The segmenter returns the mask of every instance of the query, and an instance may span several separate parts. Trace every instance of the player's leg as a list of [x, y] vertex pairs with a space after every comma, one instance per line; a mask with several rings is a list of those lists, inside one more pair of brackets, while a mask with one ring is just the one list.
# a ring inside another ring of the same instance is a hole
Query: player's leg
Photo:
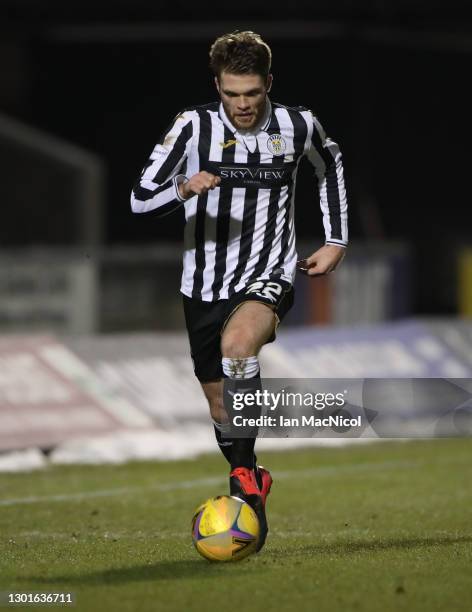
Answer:
[[229, 429], [227, 416], [223, 402], [223, 373], [221, 359], [221, 332], [226, 316], [226, 303], [207, 303], [184, 296], [183, 300], [186, 325], [189, 338], [192, 359], [194, 367], [194, 372], [199, 381], [208, 402], [216, 439], [219, 448], [229, 463], [231, 463], [232, 440], [227, 434]]
[[190, 349], [195, 375], [199, 381], [209, 405], [211, 416], [218, 445], [224, 456], [230, 461], [231, 451], [230, 440], [223, 440], [223, 431], [227, 422], [222, 399], [222, 385], [221, 381], [223, 374], [221, 363], [220, 343], [221, 321], [224, 312], [221, 304], [205, 302], [188, 297], [183, 295], [184, 314], [190, 345]]
[[[229, 317], [222, 336], [223, 369], [228, 378], [233, 378], [232, 385], [239, 379], [244, 378], [252, 382], [255, 389], [260, 388], [258, 354], [263, 344], [274, 341], [276, 327], [293, 305], [294, 291], [290, 284], [279, 277], [252, 281], [244, 289], [233, 295], [229, 302]], [[242, 490], [242, 495], [253, 507], [258, 515], [261, 526], [261, 535], [258, 545], [259, 551], [264, 544], [268, 529], [265, 512], [265, 502], [272, 483], [272, 478], [268, 471], [254, 463], [255, 471], [248, 469], [255, 444], [257, 429], [247, 439], [233, 438], [232, 471], [230, 477], [230, 491], [235, 494]]]
[[[276, 321], [273, 309], [269, 306], [257, 301], [248, 301], [241, 304], [233, 313], [229, 319], [222, 334], [221, 347], [223, 372], [229, 379], [238, 380], [254, 379], [254, 388], [259, 387], [259, 366], [258, 355], [261, 348], [269, 339], [274, 332]], [[255, 437], [233, 439], [233, 444], [231, 465], [232, 469], [239, 467], [245, 467], [251, 470], [255, 467], [253, 463]]]
[[[276, 324], [276, 318], [272, 307], [258, 301], [248, 301], [243, 303], [233, 312], [224, 329], [221, 343], [223, 371], [230, 380], [230, 385], [226, 384], [229, 392], [229, 387], [235, 389], [244, 379], [244, 390], [253, 392], [260, 388], [260, 381], [258, 355], [261, 348], [273, 335]], [[268, 471], [262, 469], [259, 474], [254, 459], [254, 449], [257, 432], [257, 427], [247, 433], [247, 437], [233, 438], [232, 443], [230, 483], [230, 494], [242, 497], [253, 507], [258, 517], [260, 525], [259, 551], [264, 545], [268, 530], [265, 508], [265, 502], [272, 480]]]

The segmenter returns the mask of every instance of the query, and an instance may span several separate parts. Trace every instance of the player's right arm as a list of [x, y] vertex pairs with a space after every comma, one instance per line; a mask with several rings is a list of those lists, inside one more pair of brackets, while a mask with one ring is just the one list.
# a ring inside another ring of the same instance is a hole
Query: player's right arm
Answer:
[[162, 216], [174, 211], [182, 205], [184, 201], [194, 196], [203, 194], [219, 185], [221, 181], [219, 177], [205, 171], [198, 172], [189, 179], [179, 172], [188, 156], [190, 151], [193, 133], [192, 117], [190, 112], [185, 112], [178, 115], [171, 126], [163, 136], [154, 149], [143, 171], [139, 180], [134, 187], [131, 196], [131, 207], [134, 213], [152, 213], [156, 216]]
[[187, 158], [192, 144], [193, 131], [192, 112], [185, 112], [178, 115], [170, 127], [163, 135], [151, 154], [131, 194], [131, 208], [134, 213], [152, 213], [156, 216], [162, 216], [174, 211], [182, 205], [186, 198], [182, 197], [179, 186], [188, 180], [185, 175], [179, 173]]

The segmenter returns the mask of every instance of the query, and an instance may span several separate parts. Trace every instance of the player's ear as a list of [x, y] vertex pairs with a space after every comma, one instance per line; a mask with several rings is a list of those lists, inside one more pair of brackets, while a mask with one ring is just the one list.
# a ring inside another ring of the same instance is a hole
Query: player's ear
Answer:
[[220, 93], [220, 89], [218, 77], [216, 75], [214, 78], [215, 85], [218, 92], [219, 93]]
[[273, 80], [273, 75], [271, 74], [269, 74], [267, 78], [267, 82], [266, 87], [267, 92], [270, 92]]

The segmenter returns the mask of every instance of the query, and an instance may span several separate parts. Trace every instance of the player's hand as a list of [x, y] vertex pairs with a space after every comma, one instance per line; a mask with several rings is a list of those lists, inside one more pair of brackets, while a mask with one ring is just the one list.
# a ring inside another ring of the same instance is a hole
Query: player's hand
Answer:
[[201, 171], [190, 178], [187, 182], [179, 184], [179, 193], [183, 199], [188, 199], [196, 195], [201, 195], [206, 193], [210, 190], [215, 189], [221, 182], [221, 178], [205, 171]]
[[298, 270], [310, 276], [317, 276], [327, 274], [335, 270], [345, 256], [345, 248], [336, 245], [328, 244], [320, 248], [307, 258], [297, 262], [297, 266]]

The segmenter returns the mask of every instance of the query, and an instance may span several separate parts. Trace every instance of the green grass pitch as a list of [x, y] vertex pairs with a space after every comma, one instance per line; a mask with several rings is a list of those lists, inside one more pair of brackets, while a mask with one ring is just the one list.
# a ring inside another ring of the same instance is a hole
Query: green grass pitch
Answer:
[[472, 439], [450, 439], [430, 441], [386, 442], [332, 449], [315, 449], [265, 454], [259, 459], [273, 471], [275, 482], [267, 505], [271, 532], [263, 552], [235, 564], [213, 564], [201, 559], [191, 544], [190, 521], [194, 508], [207, 497], [227, 492], [225, 462], [218, 454], [191, 461], [163, 463], [133, 463], [121, 466], [85, 466], [55, 467], [41, 472], [0, 476], [0, 591], [75, 592], [78, 610], [103, 611], [286, 610], [452, 611], [472, 609]]

